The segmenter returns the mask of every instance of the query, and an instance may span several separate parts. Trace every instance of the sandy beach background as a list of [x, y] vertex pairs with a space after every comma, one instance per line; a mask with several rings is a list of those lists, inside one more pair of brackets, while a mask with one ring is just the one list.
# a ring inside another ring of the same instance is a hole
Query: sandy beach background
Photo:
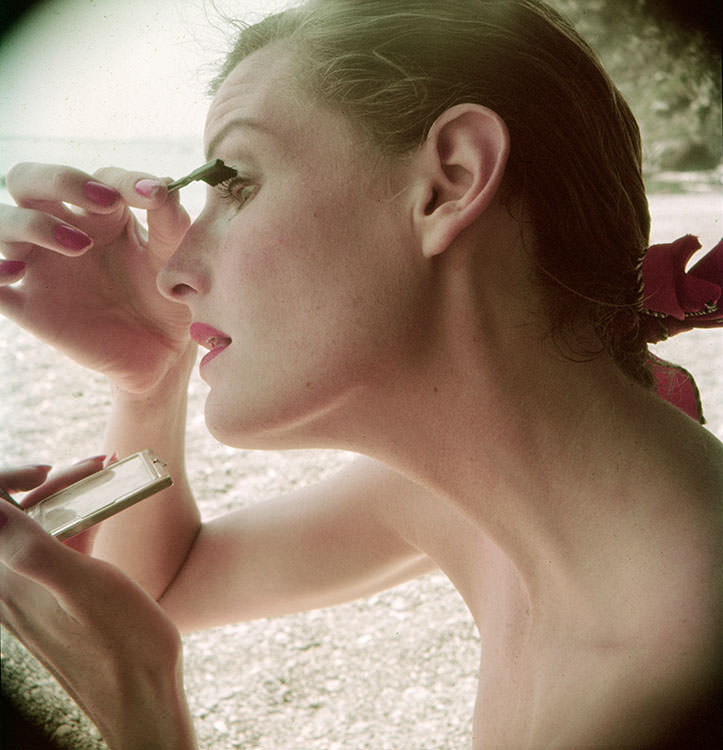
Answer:
[[[480, 647], [478, 635], [462, 601], [442, 574], [435, 573], [370, 599], [335, 608], [271, 620], [239, 624], [184, 637], [186, 687], [202, 748], [245, 748], [303, 750], [445, 750], [468, 747]], [[5, 320], [0, 320], [0, 423], [0, 464], [47, 462], [60, 466], [97, 453], [109, 399], [104, 379], [68, 362]], [[188, 434], [189, 475], [205, 518], [318, 480], [352, 459], [351, 455], [338, 452], [243, 452], [217, 444], [206, 432], [202, 417], [206, 387], [195, 374], [191, 386]], [[43, 727], [61, 749], [98, 750], [104, 747], [96, 732], [45, 670], [5, 631], [2, 636], [2, 689], [33, 722]], [[710, 431], [723, 440], [723, 332], [699, 330], [657, 346], [655, 353], [681, 364], [696, 375]], [[696, 192], [652, 195], [653, 242], [668, 241], [687, 233], [698, 234], [707, 249], [721, 238], [722, 191], [709, 185]], [[195, 149], [184, 146], [171, 158], [156, 152], [153, 169], [175, 176], [196, 165]], [[151, 161], [147, 149], [134, 146], [136, 159], [126, 160], [114, 154], [111, 161], [141, 166]]]

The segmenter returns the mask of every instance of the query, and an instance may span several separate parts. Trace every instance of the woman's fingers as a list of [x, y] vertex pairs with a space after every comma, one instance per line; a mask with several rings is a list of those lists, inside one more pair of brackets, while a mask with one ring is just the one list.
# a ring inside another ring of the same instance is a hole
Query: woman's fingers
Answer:
[[[108, 167], [99, 170], [92, 176], [75, 168], [26, 162], [13, 166], [7, 176], [7, 188], [20, 208], [6, 206], [0, 207], [0, 243], [4, 248], [6, 257], [22, 261], [35, 245], [67, 255], [76, 255], [105, 240], [108, 230], [125, 223], [127, 206], [148, 210], [148, 239], [144, 240], [161, 261], [174, 251], [190, 225], [190, 220], [177, 195], [168, 196], [167, 182], [148, 173]], [[3, 276], [0, 268], [0, 284]]]
[[10, 492], [23, 491], [31, 490], [42, 484], [45, 480], [52, 466], [39, 464], [37, 465], [29, 465], [4, 469], [0, 469], [0, 488]]
[[7, 286], [21, 280], [25, 274], [26, 266], [25, 262], [18, 260], [6, 260], [4, 261], [0, 261], [0, 286]]
[[[64, 589], [74, 577], [74, 569], [78, 560], [83, 560], [82, 556], [67, 548], [60, 542], [45, 532], [41, 526], [19, 509], [8, 503], [3, 502], [0, 507], [0, 564], [13, 573], [35, 582], [41, 585], [56, 589]], [[0, 598], [6, 600], [10, 592], [3, 590], [0, 594]], [[3, 577], [6, 585], [10, 579]]]
[[95, 178], [115, 186], [129, 205], [147, 209], [148, 233], [147, 237], [139, 238], [140, 243], [148, 246], [159, 260], [163, 261], [173, 253], [190, 225], [190, 218], [180, 203], [179, 193], [169, 195], [166, 186], [167, 182], [140, 172], [130, 172], [113, 167], [109, 167], [96, 171]]
[[128, 204], [140, 208], [150, 209], [157, 208], [164, 203], [168, 195], [165, 181], [153, 175], [144, 172], [130, 171], [115, 167], [104, 167], [94, 172], [94, 179], [114, 187]]
[[[0, 266], [0, 313], [88, 368], [102, 372], [123, 388], [143, 391], [165, 374], [170, 365], [188, 344], [188, 311], [160, 295], [155, 280], [159, 269], [181, 241], [189, 222], [175, 195], [170, 200], [165, 184], [145, 197], [138, 192], [138, 184], [153, 179], [140, 173], [108, 168], [92, 178], [77, 170], [22, 163], [12, 170], [9, 186], [22, 206], [0, 206], [0, 248], [8, 261], [17, 261]], [[86, 193], [89, 180], [97, 185], [108, 185], [120, 196], [115, 207], [104, 207], [105, 213], [90, 212]], [[149, 228], [147, 238], [129, 204], [147, 209]], [[77, 213], [66, 200], [80, 204]], [[92, 239], [90, 250], [82, 251]]]
[[[37, 616], [37, 608], [48, 604], [59, 607], [71, 617], [82, 616], [85, 608], [93, 608], [93, 601], [108, 594], [107, 585], [110, 580], [125, 580], [125, 576], [108, 564], [90, 557], [68, 546], [50, 535], [35, 521], [22, 510], [3, 502], [0, 506], [0, 597], [7, 611]], [[26, 641], [27, 632], [21, 635]]]
[[23, 207], [17, 207], [0, 204], [0, 245], [3, 249], [3, 253], [8, 259], [24, 261], [32, 249], [39, 246], [65, 255], [76, 256], [82, 254], [92, 246], [93, 240], [86, 232], [54, 215], [40, 210]]
[[111, 747], [195, 747], [191, 722], [180, 681], [182, 645], [177, 629], [157, 603], [130, 579], [108, 563], [81, 555], [52, 538], [20, 509], [0, 503], [0, 623], [8, 627], [53, 674], [99, 728]]
[[[80, 480], [101, 470], [106, 464], [106, 456], [96, 456], [81, 461], [71, 466], [53, 473], [49, 479], [48, 474], [51, 468], [47, 465], [30, 465], [0, 470], [0, 489], [10, 492], [28, 491], [19, 504], [24, 510], [31, 507], [58, 491], [67, 487]], [[65, 545], [85, 554], [89, 552], [98, 529], [94, 528], [83, 532], [64, 542]], [[116, 460], [114, 455], [110, 462]]]
[[29, 508], [58, 491], [104, 468], [106, 456], [101, 455], [85, 459], [69, 467], [54, 472], [46, 481], [24, 497], [21, 503], [22, 507]]
[[40, 203], [64, 203], [93, 214], [112, 214], [123, 203], [138, 208], [152, 210], [160, 208], [168, 198], [167, 184], [171, 179], [163, 179], [146, 172], [125, 170], [115, 167], [105, 167], [96, 171], [93, 176], [69, 166], [23, 162], [12, 166], [7, 175], [7, 189], [19, 206], [36, 205]]
[[[42, 527], [20, 509], [4, 502], [0, 507], [0, 599], [11, 608], [32, 615], [42, 587], [68, 615], [88, 624], [108, 619], [111, 625], [122, 631], [126, 628], [120, 619], [123, 613], [132, 614], [128, 608], [137, 605], [161, 614], [158, 606], [149, 595], [135, 584], [123, 573], [106, 562], [80, 554], [48, 534]], [[34, 595], [31, 583], [38, 587]], [[130, 637], [130, 624], [126, 630]]]
[[39, 202], [62, 202], [92, 213], [111, 214], [119, 209], [121, 195], [113, 186], [104, 183], [80, 170], [65, 166], [25, 162], [14, 165], [9, 171], [6, 178], [8, 191], [20, 207]]

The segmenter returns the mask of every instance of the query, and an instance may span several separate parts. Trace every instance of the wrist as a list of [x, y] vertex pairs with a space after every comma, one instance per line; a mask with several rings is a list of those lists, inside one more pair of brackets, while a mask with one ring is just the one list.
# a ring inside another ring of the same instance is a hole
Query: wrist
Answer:
[[105, 433], [104, 448], [107, 454], [115, 453], [121, 457], [140, 450], [152, 449], [165, 461], [176, 475], [180, 476], [179, 467], [182, 463], [185, 428], [188, 380], [196, 359], [196, 345], [192, 344], [156, 384], [142, 392], [127, 391], [111, 383], [111, 399], [112, 407]]
[[193, 723], [184, 693], [182, 673], [180, 666], [164, 680], [159, 680], [157, 670], [147, 679], [148, 675], [139, 683], [134, 684], [127, 694], [133, 697], [123, 709], [117, 713], [116, 718], [124, 717], [118, 726], [98, 726], [110, 750], [167, 750], [171, 747], [175, 750], [198, 750]]
[[197, 345], [191, 343], [159, 380], [141, 391], [126, 389], [113, 382], [110, 383], [111, 393], [111, 399], [114, 407], [137, 409], [145, 413], [151, 408], [151, 411], [171, 405], [175, 406], [179, 398], [185, 398], [191, 372], [196, 361]]

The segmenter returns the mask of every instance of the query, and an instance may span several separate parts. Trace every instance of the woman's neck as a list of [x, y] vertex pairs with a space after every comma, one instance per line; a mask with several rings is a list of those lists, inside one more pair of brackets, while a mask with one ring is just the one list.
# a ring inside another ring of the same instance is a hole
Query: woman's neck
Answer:
[[[517, 329], [503, 345], [498, 331], [493, 347], [485, 348], [478, 337], [464, 346], [462, 336], [445, 352], [442, 347], [423, 367], [401, 369], [395, 384], [387, 387], [378, 401], [369, 396], [366, 415], [356, 421], [358, 443], [346, 447], [367, 453], [434, 491], [478, 526], [508, 555], [525, 582], [531, 601], [554, 606], [558, 615], [562, 604], [592, 596], [591, 579], [600, 579], [600, 565], [608, 565], [612, 553], [624, 547], [640, 550], [662, 502], [657, 494], [640, 491], [648, 478], [660, 473], [660, 448], [652, 437], [659, 419], [670, 421], [669, 434], [676, 434], [678, 415], [651, 393], [629, 381], [609, 358], [577, 363], [564, 358], [549, 339], [533, 341]], [[598, 602], [608, 600], [605, 592], [596, 591]]]

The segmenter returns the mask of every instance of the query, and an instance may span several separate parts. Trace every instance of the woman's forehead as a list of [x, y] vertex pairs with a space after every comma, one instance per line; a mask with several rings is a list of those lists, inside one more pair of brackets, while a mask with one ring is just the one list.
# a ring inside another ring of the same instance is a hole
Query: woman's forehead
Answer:
[[230, 123], [237, 120], [256, 126], [258, 132], [275, 133], [280, 137], [291, 123], [298, 122], [305, 112], [312, 108], [309, 100], [304, 108], [300, 101], [304, 94], [294, 90], [290, 56], [281, 52], [277, 45], [256, 51], [240, 61], [223, 82], [215, 96], [208, 113], [204, 137], [208, 151], [212, 143], [217, 143], [221, 132], [227, 129]]
[[348, 119], [339, 111], [314, 99], [299, 83], [295, 73], [293, 56], [278, 45], [271, 45], [249, 55], [234, 68], [220, 87], [209, 110], [204, 137], [208, 159], [223, 155], [215, 152], [225, 140], [240, 137], [264, 148], [270, 146], [283, 157], [315, 153], [322, 148], [351, 159], [354, 153], [359, 154], [359, 134]]

